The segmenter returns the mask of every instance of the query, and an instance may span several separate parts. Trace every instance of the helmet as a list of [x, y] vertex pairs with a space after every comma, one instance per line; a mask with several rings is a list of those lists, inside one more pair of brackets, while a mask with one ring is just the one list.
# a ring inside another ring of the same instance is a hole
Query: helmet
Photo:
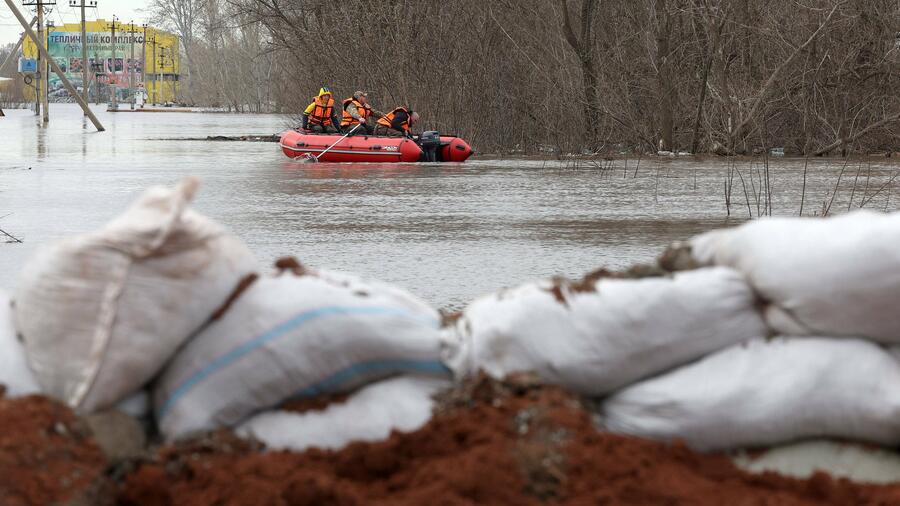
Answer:
[[356, 91], [353, 93], [353, 97], [354, 99], [358, 99], [361, 97], [367, 97], [367, 93], [363, 91]]
[[326, 94], [332, 95], [331, 89], [326, 86], [324, 86], [320, 88], [318, 96], [320, 96], [320, 97]]

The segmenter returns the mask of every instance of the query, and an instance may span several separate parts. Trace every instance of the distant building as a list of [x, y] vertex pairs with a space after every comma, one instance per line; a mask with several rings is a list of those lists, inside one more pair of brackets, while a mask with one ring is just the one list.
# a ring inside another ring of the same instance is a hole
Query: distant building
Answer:
[[[111, 23], [102, 19], [86, 23], [90, 99], [108, 100], [111, 84], [115, 83], [119, 100], [129, 100], [133, 91], [131, 87], [131, 73], [133, 68], [135, 89], [142, 83], [147, 93], [148, 102], [155, 103], [175, 102], [178, 98], [178, 85], [180, 73], [179, 39], [177, 35], [151, 27], [133, 26], [134, 34], [130, 33], [132, 25], [116, 21], [115, 62], [113, 58]], [[63, 25], [51, 27], [46, 35], [48, 51], [75, 87], [80, 90], [82, 86], [82, 48], [80, 23], [68, 23]], [[49, 91], [52, 101], [55, 94], [66, 94], [58, 76], [51, 71], [49, 82]], [[36, 58], [37, 48], [29, 37], [22, 46], [25, 58]], [[26, 89], [26, 98], [34, 100], [34, 89], [30, 87]], [[133, 46], [134, 60], [131, 59]]]

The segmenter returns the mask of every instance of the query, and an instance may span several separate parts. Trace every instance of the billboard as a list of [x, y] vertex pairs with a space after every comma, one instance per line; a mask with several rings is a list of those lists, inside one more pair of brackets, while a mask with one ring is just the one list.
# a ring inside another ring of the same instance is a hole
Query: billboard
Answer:
[[[86, 24], [86, 41], [89, 88], [92, 99], [102, 96], [107, 100], [109, 91], [115, 83], [119, 100], [129, 100], [134, 88], [143, 86], [147, 91], [149, 100], [153, 102], [171, 102], [176, 100], [179, 74], [179, 40], [176, 35], [153, 28], [115, 22], [115, 41], [112, 34], [112, 23], [99, 19]], [[82, 42], [80, 24], [72, 23], [50, 28], [46, 35], [48, 53], [53, 58], [76, 88], [80, 90], [82, 86]], [[50, 72], [48, 92], [51, 98], [66, 96], [65, 91], [58, 76]], [[37, 56], [37, 49], [31, 40], [27, 39], [22, 52], [26, 57], [33, 58]]]

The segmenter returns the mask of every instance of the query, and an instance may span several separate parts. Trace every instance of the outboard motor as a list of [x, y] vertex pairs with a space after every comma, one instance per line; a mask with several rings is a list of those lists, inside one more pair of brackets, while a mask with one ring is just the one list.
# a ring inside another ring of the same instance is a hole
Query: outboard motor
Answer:
[[441, 141], [439, 132], [435, 131], [424, 131], [419, 137], [419, 145], [423, 151], [421, 161], [428, 162], [435, 162], [439, 161], [439, 151], [441, 147]]

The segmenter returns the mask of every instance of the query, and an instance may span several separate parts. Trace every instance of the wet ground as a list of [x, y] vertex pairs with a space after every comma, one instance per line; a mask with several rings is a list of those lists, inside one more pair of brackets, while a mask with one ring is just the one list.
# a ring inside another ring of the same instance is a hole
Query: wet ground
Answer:
[[[95, 109], [108, 131], [96, 133], [74, 104], [52, 104], [50, 125], [38, 128], [31, 111], [15, 110], [0, 119], [0, 228], [24, 240], [23, 244], [0, 243], [0, 288], [14, 289], [17, 272], [37, 247], [55, 239], [97, 227], [124, 208], [141, 191], [152, 184], [169, 184], [189, 174], [203, 179], [195, 208], [228, 225], [265, 261], [290, 254], [311, 265], [347, 270], [401, 284], [441, 307], [458, 307], [479, 294], [532, 279], [558, 274], [576, 276], [601, 266], [617, 268], [653, 258], [666, 244], [705, 230], [730, 225], [765, 213], [768, 186], [774, 215], [798, 215], [802, 200], [804, 215], [847, 212], [848, 206], [895, 210], [900, 196], [894, 195], [900, 165], [893, 159], [873, 158], [860, 161], [816, 160], [808, 163], [804, 185], [804, 160], [769, 159], [768, 183], [763, 158], [733, 162], [718, 157], [706, 160], [650, 158], [591, 162], [474, 158], [463, 164], [302, 164], [287, 160], [274, 143], [164, 139], [273, 134], [290, 126], [283, 116], [191, 113], [111, 114]], [[726, 187], [732, 181], [730, 219], [726, 210]]]

